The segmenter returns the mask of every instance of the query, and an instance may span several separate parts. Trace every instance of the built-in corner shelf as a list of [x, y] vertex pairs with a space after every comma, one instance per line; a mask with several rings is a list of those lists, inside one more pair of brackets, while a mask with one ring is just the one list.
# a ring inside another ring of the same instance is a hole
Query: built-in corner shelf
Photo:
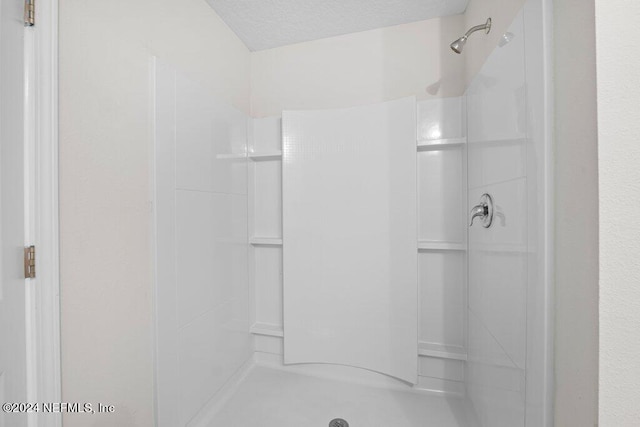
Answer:
[[418, 342], [418, 352], [419, 356], [423, 356], [457, 360], [466, 361], [467, 359], [467, 354], [464, 348], [457, 346], [451, 346], [440, 344], [424, 342]]
[[249, 241], [250, 244], [256, 246], [282, 246], [283, 242], [283, 238], [261, 237], [252, 237]]
[[250, 152], [248, 155], [249, 158], [255, 161], [264, 160], [278, 160], [282, 159], [282, 150], [272, 150], [274, 151], [254, 152]]
[[455, 148], [464, 146], [467, 142], [467, 138], [456, 138], [452, 139], [428, 139], [418, 140], [417, 145], [417, 151], [427, 151], [440, 150], [448, 148]]
[[418, 241], [418, 250], [421, 251], [467, 251], [467, 246], [465, 243], [457, 242], [435, 241]]
[[272, 324], [257, 322], [250, 329], [251, 334], [259, 335], [277, 337], [284, 337], [284, 334], [282, 326]]

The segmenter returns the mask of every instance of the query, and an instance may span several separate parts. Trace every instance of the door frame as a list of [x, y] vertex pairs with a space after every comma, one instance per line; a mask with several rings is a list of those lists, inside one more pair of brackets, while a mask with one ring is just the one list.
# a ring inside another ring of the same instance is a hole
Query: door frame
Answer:
[[[25, 208], [25, 244], [36, 246], [36, 279], [26, 279], [27, 349], [27, 390], [29, 402], [61, 402], [60, 294], [59, 263], [58, 134], [58, 0], [36, 2], [35, 27], [25, 27]], [[61, 414], [44, 414], [40, 412], [29, 414], [29, 427], [59, 427], [63, 424]]]

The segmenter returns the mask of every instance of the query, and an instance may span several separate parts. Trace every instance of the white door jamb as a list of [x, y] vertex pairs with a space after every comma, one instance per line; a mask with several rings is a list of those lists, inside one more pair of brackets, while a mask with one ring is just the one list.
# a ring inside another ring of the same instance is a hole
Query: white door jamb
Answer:
[[[35, 26], [25, 28], [25, 61], [26, 85], [25, 116], [26, 218], [26, 230], [25, 243], [36, 246], [36, 279], [27, 279], [27, 368], [28, 396], [30, 403], [61, 402], [59, 247], [58, 182], [58, 0], [36, 2]], [[29, 427], [59, 427], [63, 424], [61, 414], [44, 413], [40, 411], [29, 416]]]

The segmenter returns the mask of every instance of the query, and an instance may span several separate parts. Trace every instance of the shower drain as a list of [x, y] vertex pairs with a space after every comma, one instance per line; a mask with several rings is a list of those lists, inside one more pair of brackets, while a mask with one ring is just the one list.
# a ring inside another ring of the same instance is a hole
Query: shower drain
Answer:
[[347, 421], [343, 419], [341, 419], [337, 418], [339, 419], [334, 419], [329, 423], [329, 427], [349, 427], [349, 425]]

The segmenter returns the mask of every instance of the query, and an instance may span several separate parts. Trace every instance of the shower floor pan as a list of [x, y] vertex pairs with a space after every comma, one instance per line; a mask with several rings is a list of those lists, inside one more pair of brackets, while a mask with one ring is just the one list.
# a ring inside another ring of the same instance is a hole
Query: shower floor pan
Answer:
[[222, 407], [208, 426], [213, 427], [227, 426], [240, 427], [326, 427], [333, 419], [340, 418], [348, 422], [350, 427], [473, 427], [466, 417], [464, 402], [462, 398], [440, 396], [431, 394], [399, 391], [325, 379], [256, 366]]

